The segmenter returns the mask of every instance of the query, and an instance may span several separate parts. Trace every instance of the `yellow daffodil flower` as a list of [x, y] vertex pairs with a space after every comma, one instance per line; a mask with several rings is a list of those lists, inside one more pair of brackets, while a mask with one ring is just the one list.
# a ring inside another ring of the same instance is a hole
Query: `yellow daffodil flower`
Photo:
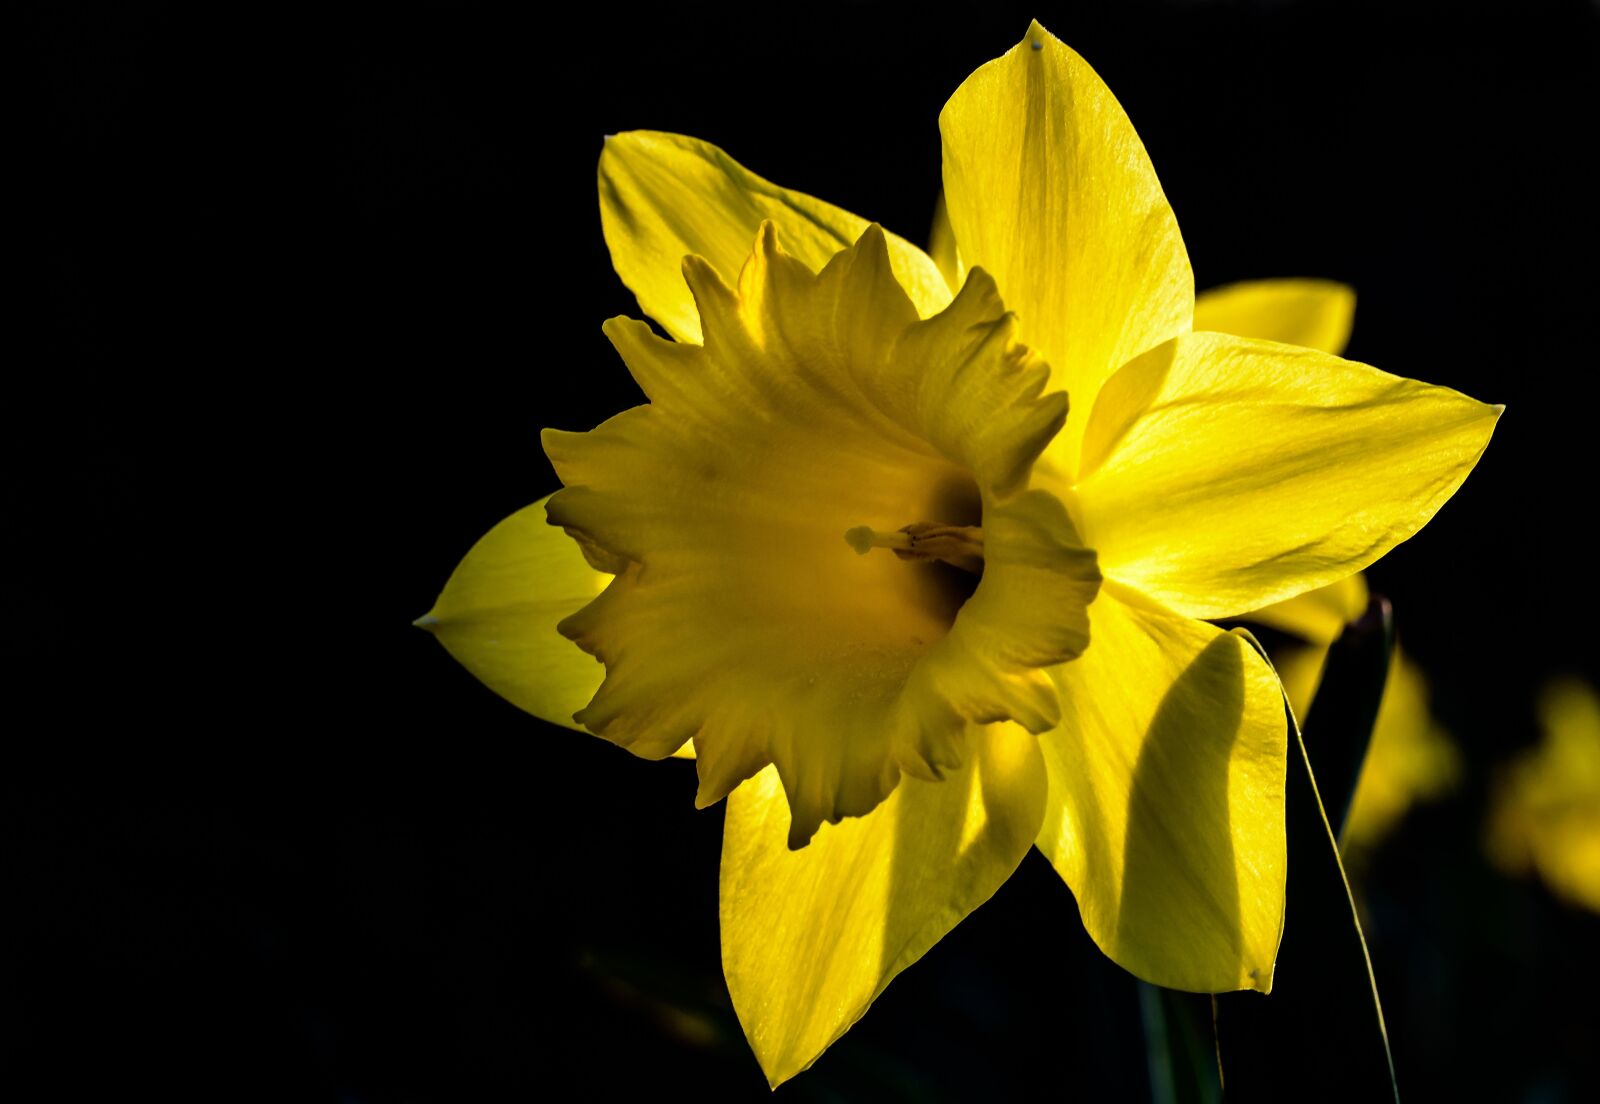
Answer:
[[[1339, 841], [1348, 858], [1374, 850], [1415, 803], [1438, 798], [1456, 786], [1461, 774], [1460, 755], [1452, 740], [1430, 711], [1428, 682], [1419, 668], [1396, 646], [1361, 773]], [[1355, 293], [1344, 285], [1322, 280], [1268, 280], [1239, 283], [1201, 293], [1195, 303], [1195, 328], [1302, 346], [1337, 355], [1343, 354], [1352, 327]], [[1358, 574], [1245, 615], [1244, 619], [1275, 628], [1298, 638], [1299, 644], [1268, 649], [1296, 716], [1305, 717], [1320, 683], [1331, 643], [1368, 607], [1368, 591], [1364, 577]]]
[[1497, 408], [1308, 349], [1193, 330], [1192, 277], [1182, 238], [1141, 143], [1113, 96], [1083, 60], [1035, 23], [1018, 47], [971, 74], [941, 113], [947, 217], [930, 254], [850, 213], [759, 178], [716, 147], [686, 136], [637, 131], [608, 138], [598, 167], [603, 231], [617, 272], [672, 342], [623, 319], [605, 329], [650, 401], [586, 434], [546, 434], [545, 445], [567, 489], [501, 523], [467, 555], [423, 623], [484, 682], [540, 717], [585, 727], [651, 758], [695, 750], [702, 804], [727, 796], [721, 875], [722, 960], [736, 1012], [773, 1085], [804, 1069], [862, 1014], [885, 985], [995, 891], [1035, 843], [1071, 886], [1090, 935], [1139, 977], [1196, 992], [1269, 987], [1283, 918], [1286, 725], [1278, 679], [1244, 639], [1208, 624], [1347, 577], [1417, 531], [1463, 481], [1489, 440]]
[[1573, 904], [1600, 913], [1600, 695], [1587, 683], [1570, 677], [1547, 685], [1537, 701], [1543, 740], [1510, 763], [1495, 787], [1489, 822], [1488, 853], [1498, 867], [1512, 875], [1535, 871], [1555, 894]]

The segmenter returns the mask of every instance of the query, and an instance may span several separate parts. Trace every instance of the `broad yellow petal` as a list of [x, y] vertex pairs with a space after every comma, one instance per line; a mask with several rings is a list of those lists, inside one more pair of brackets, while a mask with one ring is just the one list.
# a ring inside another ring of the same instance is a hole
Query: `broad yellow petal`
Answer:
[[[684, 135], [647, 131], [633, 131], [607, 137], [598, 168], [602, 228], [616, 272], [637, 297], [642, 309], [676, 339], [694, 342], [701, 340], [700, 318], [680, 268], [685, 255], [700, 255], [729, 283], [739, 274], [760, 224], [769, 219], [777, 226], [788, 252], [812, 270], [819, 270], [834, 254], [856, 242], [869, 224], [866, 219], [797, 191], [779, 187], [749, 171], [716, 146]], [[934, 262], [920, 249], [896, 235], [885, 234], [893, 272], [924, 318], [948, 305], [952, 294]]]
[[[1112, 93], [1084, 60], [1035, 22], [1020, 45], [969, 75], [940, 113], [945, 198], [962, 262], [989, 270], [1021, 322], [1023, 339], [1052, 363], [1052, 385], [1066, 389], [1079, 413], [1088, 411], [1100, 384], [1130, 359], [1191, 328], [1193, 277], [1177, 223], [1138, 135]], [[1067, 473], [1073, 471], [1083, 428], [1081, 416], [1070, 422], [1050, 454]]]
[[[660, 757], [694, 737], [704, 805], [719, 799], [768, 763], [776, 763], [793, 811], [790, 842], [802, 846], [822, 821], [865, 814], [891, 791], [903, 770], [928, 779], [960, 766], [970, 724], [1012, 719], [1037, 732], [1058, 718], [1054, 687], [1042, 669], [1080, 653], [1087, 641], [1086, 607], [1098, 587], [1099, 575], [1060, 501], [1028, 487], [1031, 464], [1065, 418], [1065, 396], [1041, 393], [1049, 370], [1012, 339], [1013, 325], [987, 276], [975, 270], [948, 309], [923, 322], [894, 277], [883, 233], [874, 228], [817, 274], [781, 249], [769, 223], [734, 289], [697, 257], [685, 264], [705, 323], [704, 346], [663, 340], [642, 323], [614, 321], [606, 329], [651, 402], [584, 434], [546, 432], [545, 446], [566, 488], [551, 499], [549, 513], [618, 577], [600, 598], [562, 623], [562, 631], [605, 662], [608, 677], [579, 720], [592, 730], [647, 757]], [[913, 562], [848, 542], [855, 530], [892, 534], [915, 522], [973, 527], [982, 521], [982, 578], [936, 562]]]
[[1083, 538], [1099, 553], [1105, 574], [1193, 617], [1234, 617], [1360, 571], [1421, 528], [1457, 489], [1486, 447], [1500, 411], [1449, 389], [1410, 380], [1312, 350], [1212, 333], [1197, 333], [1175, 339], [1125, 367], [1104, 386], [1088, 419], [1078, 491]]
[[1040, 738], [1050, 776], [1049, 802], [1037, 844], [1073, 890], [1087, 931], [1105, 953], [1133, 974], [1164, 987], [1194, 991], [1269, 990], [1282, 926], [1286, 855], [1284, 807], [1287, 725], [1282, 696], [1272, 670], [1242, 637], [1153, 607], [1107, 585], [1090, 609], [1092, 645], [1079, 660], [1052, 669], [1062, 696], [1063, 723]]
[[582, 731], [572, 716], [589, 702], [602, 682], [604, 667], [560, 634], [555, 626], [598, 596], [612, 577], [592, 569], [571, 537], [546, 522], [548, 496], [501, 521], [473, 546], [452, 574], [431, 611], [416, 623], [434, 634], [454, 658], [499, 695], [543, 720]]
[[1244, 615], [1246, 619], [1268, 627], [1291, 633], [1312, 644], [1327, 645], [1337, 639], [1347, 625], [1360, 616], [1368, 608], [1369, 594], [1364, 576], [1356, 574]]
[[1355, 306], [1355, 294], [1348, 286], [1331, 281], [1307, 279], [1277, 279], [1236, 283], [1201, 293], [1195, 300], [1193, 330], [1210, 331], [1313, 348], [1334, 355], [1342, 354], [1350, 336]]
[[1045, 777], [1036, 739], [1013, 725], [992, 725], [977, 732], [969, 763], [941, 783], [907, 779], [871, 815], [823, 827], [809, 846], [796, 852], [787, 848], [788, 816], [781, 783], [771, 767], [739, 787], [728, 799], [721, 870], [720, 907], [723, 964], [734, 1006], [763, 1069], [774, 1086], [805, 1069], [865, 1012], [887, 984], [997, 890], [1027, 853], [1037, 831], [1045, 802]]

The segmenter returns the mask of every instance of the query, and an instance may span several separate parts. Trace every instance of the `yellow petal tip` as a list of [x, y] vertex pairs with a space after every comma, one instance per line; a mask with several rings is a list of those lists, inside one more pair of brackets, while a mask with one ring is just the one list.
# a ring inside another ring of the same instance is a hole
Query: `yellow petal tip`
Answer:
[[431, 633], [436, 625], [440, 624], [440, 618], [433, 612], [431, 611], [410, 622], [415, 627]]

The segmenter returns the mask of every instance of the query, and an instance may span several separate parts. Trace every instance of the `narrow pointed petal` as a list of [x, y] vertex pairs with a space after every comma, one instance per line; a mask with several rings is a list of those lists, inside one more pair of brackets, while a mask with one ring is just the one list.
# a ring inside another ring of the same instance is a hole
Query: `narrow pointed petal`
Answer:
[[1305, 279], [1279, 279], [1236, 283], [1204, 292], [1196, 298], [1193, 330], [1217, 332], [1307, 347], [1335, 355], [1342, 354], [1350, 336], [1355, 306], [1355, 292], [1347, 286], [1332, 281]]
[[612, 577], [592, 569], [571, 537], [546, 522], [546, 497], [501, 521], [472, 547], [445, 585], [433, 609], [417, 623], [432, 633], [456, 660], [502, 697], [541, 719], [582, 731], [572, 716], [592, 699], [605, 673], [602, 665], [557, 632], [556, 624], [595, 599]]
[[[647, 131], [633, 131], [607, 137], [598, 168], [602, 228], [616, 272], [637, 297], [642, 309], [678, 341], [701, 341], [700, 318], [680, 266], [690, 253], [704, 258], [727, 283], [737, 278], [761, 222], [771, 220], [778, 228], [787, 251], [812, 271], [820, 270], [834, 254], [858, 241], [869, 221], [811, 196], [778, 186], [749, 171], [716, 146], [684, 135]], [[893, 234], [886, 235], [893, 273], [924, 318], [948, 305], [952, 294], [934, 262], [920, 248]]]
[[[1132, 358], [1191, 328], [1193, 275], [1178, 227], [1143, 145], [1113, 94], [1084, 60], [1035, 22], [1020, 45], [969, 75], [940, 113], [945, 199], [962, 261], [992, 273], [1009, 307], [1020, 316], [1022, 338], [1053, 365], [1052, 386], [1067, 390], [1077, 412], [1088, 411], [1102, 382]], [[1074, 471], [1083, 419], [1071, 421], [1050, 452], [1053, 460], [1069, 473]]]
[[1026, 854], [1038, 830], [1045, 803], [1045, 774], [1036, 739], [1013, 725], [993, 725], [976, 733], [969, 763], [941, 783], [907, 779], [870, 815], [824, 827], [806, 848], [792, 852], [786, 844], [789, 815], [777, 772], [770, 767], [735, 790], [728, 800], [721, 870], [721, 931], [724, 968], [735, 1009], [765, 1073], [774, 1087], [806, 1068], [862, 1015], [886, 985], [1003, 885]]
[[1242, 637], [1104, 590], [1090, 609], [1093, 644], [1079, 660], [1052, 669], [1062, 702], [1062, 724], [1040, 738], [1050, 778], [1048, 806], [1037, 844], [1072, 888], [1088, 932], [1105, 953], [1133, 974], [1158, 985], [1192, 991], [1269, 990], [1283, 919], [1286, 855], [1284, 808], [1287, 726], [1281, 693], [1271, 669]]
[[1501, 410], [1454, 392], [1312, 350], [1212, 333], [1195, 333], [1173, 340], [1125, 367], [1104, 386], [1088, 419], [1078, 491], [1082, 536], [1099, 553], [1104, 574], [1192, 617], [1235, 617], [1358, 572], [1419, 530], [1463, 483], [1487, 445]]

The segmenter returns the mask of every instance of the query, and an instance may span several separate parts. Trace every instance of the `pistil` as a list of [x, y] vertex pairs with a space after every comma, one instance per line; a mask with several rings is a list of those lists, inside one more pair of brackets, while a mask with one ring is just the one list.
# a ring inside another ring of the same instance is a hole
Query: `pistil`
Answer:
[[864, 555], [874, 548], [887, 548], [903, 560], [938, 561], [975, 574], [981, 574], [983, 569], [983, 530], [976, 526], [960, 526], [923, 522], [905, 526], [895, 532], [878, 532], [867, 526], [858, 526], [845, 531], [845, 541], [859, 554]]

